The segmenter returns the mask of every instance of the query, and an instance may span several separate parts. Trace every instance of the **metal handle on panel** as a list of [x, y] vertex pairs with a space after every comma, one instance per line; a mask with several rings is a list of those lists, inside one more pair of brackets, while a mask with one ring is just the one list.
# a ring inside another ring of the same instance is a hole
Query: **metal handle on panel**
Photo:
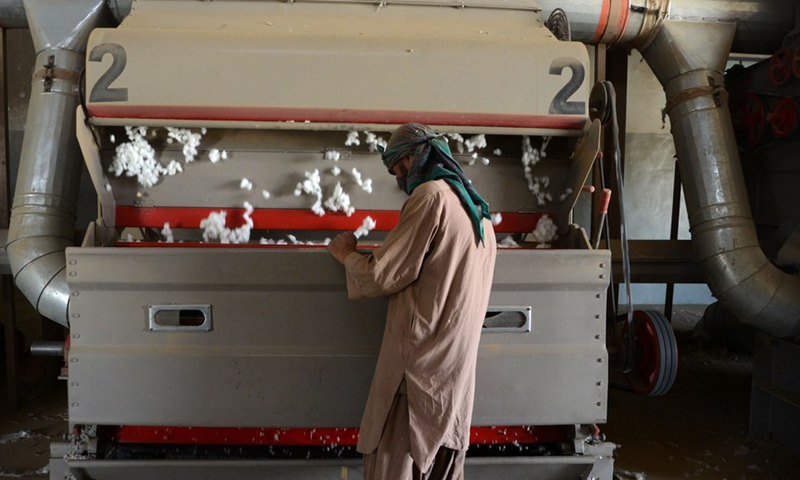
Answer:
[[149, 305], [149, 329], [152, 331], [210, 331], [212, 328], [211, 311], [211, 305]]
[[531, 306], [524, 307], [489, 307], [485, 316], [482, 333], [526, 333], [531, 331]]

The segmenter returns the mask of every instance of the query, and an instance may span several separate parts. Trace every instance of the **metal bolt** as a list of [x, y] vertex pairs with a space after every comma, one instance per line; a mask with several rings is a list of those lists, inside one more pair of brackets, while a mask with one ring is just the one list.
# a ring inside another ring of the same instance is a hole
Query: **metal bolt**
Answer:
[[597, 402], [597, 406], [600, 407], [604, 404], [601, 402]]
[[600, 314], [596, 314], [595, 317], [595, 319], [601, 319], [601, 315]]
[[601, 339], [601, 335], [595, 335], [595, 339], [599, 340]]
[[79, 386], [79, 382], [71, 382], [71, 386]]
[[598, 363], [602, 363], [603, 361], [603, 359], [602, 358], [598, 358], [597, 361]]
[[72, 405], [72, 407], [78, 407], [79, 405], [79, 403], [78, 402], [74, 402], [70, 405]]
[[596, 296], [597, 299], [598, 297], [598, 299], [603, 297], [603, 294], [602, 293], [598, 293]]
[[75, 363], [79, 360], [78, 359], [74, 357], [70, 359], [70, 362]]
[[599, 387], [603, 386], [603, 382], [602, 381], [598, 381], [597, 384], [598, 388]]
[[77, 263], [77, 261], [75, 260], [70, 260], [69, 264], [72, 265], [76, 265]]
[[604, 279], [605, 278], [605, 274], [600, 274], [599, 277], [600, 279]]
[[81, 337], [80, 334], [73, 334], [72, 338], [73, 337], [75, 339], [79, 339]]
[[70, 271], [69, 274], [69, 276], [73, 277], [77, 276], [77, 272], [73, 271]]
[[77, 291], [73, 292], [72, 295], [76, 297], [79, 296], [79, 292]]
[[78, 313], [73, 313], [73, 318], [80, 318], [80, 314]]
[[601, 268], [605, 268], [606, 266], [606, 264], [604, 263], [600, 263], [599, 267]]

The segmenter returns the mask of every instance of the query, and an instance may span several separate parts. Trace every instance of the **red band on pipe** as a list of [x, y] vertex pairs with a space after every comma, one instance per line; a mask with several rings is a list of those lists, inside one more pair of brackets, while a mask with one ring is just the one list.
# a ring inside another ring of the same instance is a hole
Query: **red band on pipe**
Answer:
[[620, 16], [618, 20], [617, 28], [617, 32], [615, 37], [612, 43], [617, 43], [623, 36], [627, 28], [630, 10], [630, 0], [625, 0], [621, 2], [621, 9]]
[[595, 34], [590, 43], [595, 44], [599, 42], [602, 38], [606, 31], [608, 23], [610, 12], [610, 6], [611, 0], [603, 0], [597, 30]]

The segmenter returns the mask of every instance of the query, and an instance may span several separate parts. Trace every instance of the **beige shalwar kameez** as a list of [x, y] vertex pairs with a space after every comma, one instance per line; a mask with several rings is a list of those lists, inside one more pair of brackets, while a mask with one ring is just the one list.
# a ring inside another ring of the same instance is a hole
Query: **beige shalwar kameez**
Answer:
[[428, 181], [417, 187], [404, 204], [398, 225], [388, 235], [383, 245], [371, 254], [350, 253], [345, 262], [348, 292], [351, 299], [389, 295], [386, 326], [374, 376], [361, 426], [357, 450], [365, 455], [376, 451], [398, 388], [404, 378], [407, 391], [409, 438], [402, 440], [410, 446], [410, 456], [422, 472], [428, 471], [440, 446], [464, 452], [469, 446], [469, 431], [473, 405], [475, 372], [478, 345], [491, 287], [496, 253], [496, 243], [491, 222], [483, 219], [484, 243], [477, 241], [473, 226], [459, 198], [444, 180]]

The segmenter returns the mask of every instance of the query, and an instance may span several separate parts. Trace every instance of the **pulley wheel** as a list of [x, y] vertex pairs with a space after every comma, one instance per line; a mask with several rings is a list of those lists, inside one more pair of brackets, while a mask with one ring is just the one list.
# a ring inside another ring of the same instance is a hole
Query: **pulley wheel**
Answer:
[[798, 105], [794, 98], [780, 98], [774, 103], [769, 119], [770, 128], [776, 138], [781, 138], [786, 137], [796, 132], [798, 121]]
[[[673, 385], [677, 372], [678, 359], [677, 344], [672, 328], [667, 319], [661, 312], [649, 310], [635, 310], [633, 316], [634, 352], [626, 352], [634, 357], [633, 369], [626, 375], [627, 382], [633, 391], [641, 395], [652, 396], [660, 396], [668, 392]], [[627, 335], [627, 323], [623, 331]]]
[[606, 126], [612, 121], [612, 113], [611, 104], [613, 100], [611, 90], [609, 87], [610, 82], [602, 81], [595, 84], [590, 92], [589, 101], [589, 115], [592, 120], [599, 119], [602, 125]]
[[780, 49], [773, 54], [769, 61], [767, 74], [770, 82], [775, 86], [779, 86], [784, 84], [793, 76], [793, 53], [787, 49]]
[[736, 136], [739, 144], [744, 151], [751, 151], [763, 141], [767, 123], [767, 111], [764, 101], [758, 94], [751, 92], [745, 92], [741, 96], [734, 109], [735, 113], [733, 119]]

